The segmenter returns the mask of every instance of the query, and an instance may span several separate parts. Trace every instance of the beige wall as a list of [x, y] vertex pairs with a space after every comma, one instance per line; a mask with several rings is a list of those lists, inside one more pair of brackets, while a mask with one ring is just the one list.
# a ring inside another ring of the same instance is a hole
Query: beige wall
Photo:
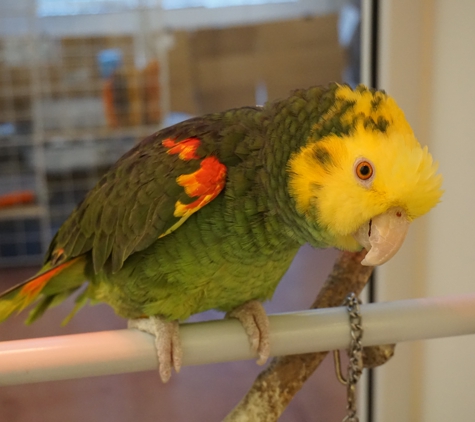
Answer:
[[[401, 254], [378, 272], [379, 300], [458, 294], [475, 291], [475, 277], [471, 265], [475, 259], [475, 136], [473, 128], [475, 105], [475, 2], [471, 0], [383, 0], [381, 6], [380, 85], [395, 97], [405, 111], [421, 142], [428, 145], [439, 163], [444, 179], [445, 192], [442, 203], [428, 216], [414, 223], [414, 229]], [[440, 422], [463, 420], [473, 420], [472, 404], [475, 387], [475, 365], [472, 360], [475, 350], [475, 336], [401, 344], [392, 362], [377, 371], [377, 420], [391, 421]]]

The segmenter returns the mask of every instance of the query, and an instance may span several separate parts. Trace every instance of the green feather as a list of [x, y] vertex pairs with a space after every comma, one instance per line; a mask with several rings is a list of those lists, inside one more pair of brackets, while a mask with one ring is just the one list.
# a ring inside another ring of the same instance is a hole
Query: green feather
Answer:
[[[106, 302], [127, 319], [147, 315], [160, 315], [170, 319], [185, 319], [192, 314], [213, 308], [227, 311], [251, 299], [265, 300], [271, 297], [279, 281], [301, 245], [308, 241], [317, 246], [331, 246], [323, 242], [322, 229], [296, 210], [294, 200], [288, 192], [288, 162], [291, 156], [310, 140], [318, 140], [332, 133], [342, 136], [350, 133], [355, 124], [342, 121], [342, 116], [354, 107], [354, 102], [339, 100], [335, 97], [338, 84], [294, 91], [288, 98], [268, 103], [263, 107], [246, 107], [194, 118], [165, 129], [145, 139], [123, 156], [97, 184], [60, 228], [51, 245], [46, 260], [47, 266], [57, 251], [64, 250], [62, 260], [82, 256], [84, 263], [70, 282], [55, 277], [43, 290], [43, 297], [30, 315], [29, 321], [35, 320], [47, 309], [65, 298], [83, 282], [89, 281], [88, 287], [78, 298], [71, 316], [89, 300]], [[195, 174], [210, 156], [216, 158], [227, 170], [224, 189], [209, 203], [190, 216], [175, 215], [177, 202], [192, 205], [200, 196], [189, 196], [177, 181], [179, 176]], [[198, 139], [200, 144], [189, 158], [183, 158], [162, 143], [168, 140], [176, 143], [190, 138]], [[316, 161], [324, 167], [332, 161], [325, 151], [317, 149]], [[367, 121], [382, 133], [388, 128], [387, 120]], [[16, 306], [8, 295], [0, 303], [0, 311]], [[378, 109], [379, 100], [372, 103], [373, 108]]]

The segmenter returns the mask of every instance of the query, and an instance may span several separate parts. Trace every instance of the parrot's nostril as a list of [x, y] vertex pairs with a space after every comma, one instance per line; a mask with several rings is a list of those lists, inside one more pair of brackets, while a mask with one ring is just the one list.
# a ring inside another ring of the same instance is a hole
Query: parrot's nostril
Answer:
[[369, 224], [368, 237], [372, 236], [371, 235], [371, 229], [372, 223], [372, 219], [370, 219]]

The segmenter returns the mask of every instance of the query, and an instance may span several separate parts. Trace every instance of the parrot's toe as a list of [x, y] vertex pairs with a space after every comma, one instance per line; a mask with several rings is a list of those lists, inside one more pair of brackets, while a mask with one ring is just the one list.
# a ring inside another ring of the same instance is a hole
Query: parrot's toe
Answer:
[[226, 318], [235, 318], [240, 321], [247, 335], [253, 352], [257, 353], [259, 357], [257, 361], [259, 365], [265, 364], [270, 355], [269, 324], [269, 320], [265, 311], [261, 303], [256, 300], [252, 300], [241, 305], [226, 314]]
[[160, 377], [164, 383], [171, 378], [172, 366], [178, 374], [182, 364], [182, 349], [179, 334], [179, 325], [178, 321], [168, 321], [161, 317], [157, 316], [152, 316], [147, 318], [132, 319], [128, 321], [128, 328], [135, 328], [141, 331], [151, 334], [155, 337], [155, 343], [157, 354]]

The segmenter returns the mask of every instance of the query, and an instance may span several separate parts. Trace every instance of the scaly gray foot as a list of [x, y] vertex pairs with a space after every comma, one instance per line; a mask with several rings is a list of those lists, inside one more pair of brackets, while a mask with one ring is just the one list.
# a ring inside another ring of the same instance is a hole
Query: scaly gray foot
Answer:
[[170, 379], [172, 366], [178, 374], [181, 367], [182, 361], [182, 351], [179, 333], [179, 325], [178, 321], [168, 321], [158, 316], [153, 316], [146, 318], [132, 319], [128, 321], [128, 328], [134, 328], [147, 333], [152, 334], [155, 338], [155, 344], [157, 352], [158, 364], [160, 377], [164, 383]]
[[240, 321], [247, 335], [253, 352], [257, 353], [259, 357], [257, 361], [259, 365], [265, 364], [270, 354], [269, 325], [269, 321], [266, 313], [261, 303], [256, 300], [252, 300], [241, 305], [226, 314], [226, 318], [235, 318]]

